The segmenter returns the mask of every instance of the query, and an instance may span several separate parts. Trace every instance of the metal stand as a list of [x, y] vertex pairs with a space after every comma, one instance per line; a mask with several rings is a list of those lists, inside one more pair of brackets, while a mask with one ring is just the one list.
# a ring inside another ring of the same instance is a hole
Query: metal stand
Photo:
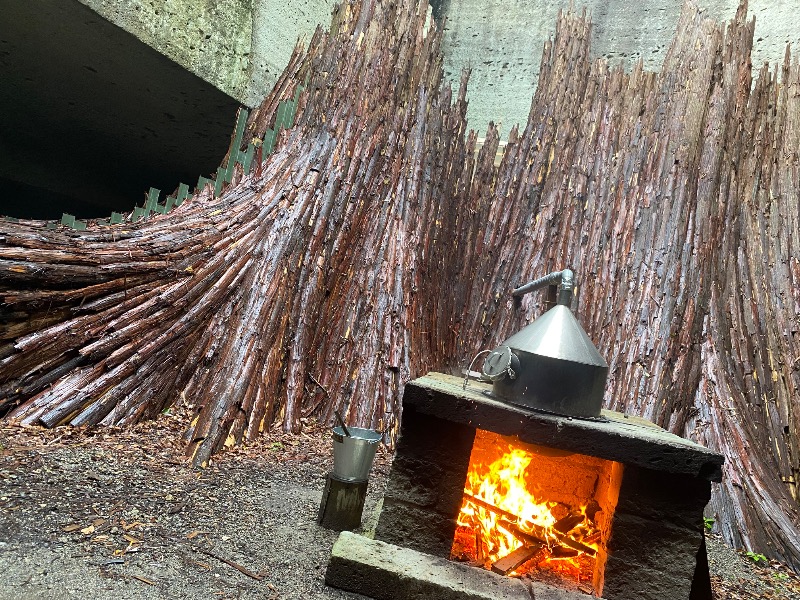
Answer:
[[326, 479], [326, 483], [323, 493], [317, 521], [323, 527], [336, 531], [351, 531], [361, 526], [361, 520], [366, 497], [367, 480], [359, 481], [349, 481], [340, 479], [330, 472]]

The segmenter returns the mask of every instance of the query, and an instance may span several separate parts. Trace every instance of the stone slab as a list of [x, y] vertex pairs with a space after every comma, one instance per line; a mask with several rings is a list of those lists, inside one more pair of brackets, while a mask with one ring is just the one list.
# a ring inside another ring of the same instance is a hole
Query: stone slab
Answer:
[[435, 417], [506, 435], [516, 436], [522, 441], [571, 451], [663, 472], [686, 474], [713, 481], [721, 481], [724, 457], [700, 445], [670, 433], [646, 421], [610, 411], [602, 411], [606, 421], [580, 419], [535, 412], [490, 398], [483, 393], [491, 391], [491, 385], [473, 382], [464, 391], [462, 378], [438, 373], [430, 373], [407, 384], [404, 392], [403, 405]]
[[501, 576], [487, 571], [367, 538], [348, 532], [343, 532], [335, 543], [325, 577], [326, 585], [382, 600], [585, 600], [584, 594], [561, 590], [539, 583], [525, 584], [519, 580]]

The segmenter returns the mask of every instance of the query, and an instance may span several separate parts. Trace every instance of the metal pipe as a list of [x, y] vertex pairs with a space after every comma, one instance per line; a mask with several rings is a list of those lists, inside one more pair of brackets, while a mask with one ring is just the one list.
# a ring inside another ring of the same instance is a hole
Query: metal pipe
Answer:
[[512, 291], [513, 297], [520, 297], [530, 292], [548, 285], [553, 285], [560, 284], [560, 290], [558, 298], [558, 303], [566, 306], [570, 306], [574, 287], [574, 272], [568, 268], [561, 271], [551, 273], [517, 288]]

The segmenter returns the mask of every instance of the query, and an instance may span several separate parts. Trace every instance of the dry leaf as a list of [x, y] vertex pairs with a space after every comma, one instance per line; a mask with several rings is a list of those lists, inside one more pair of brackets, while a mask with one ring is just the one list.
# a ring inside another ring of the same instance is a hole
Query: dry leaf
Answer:
[[89, 525], [89, 526], [80, 530], [82, 534], [88, 535], [92, 534], [95, 530], [95, 528], [93, 525]]
[[137, 539], [127, 534], [123, 534], [123, 536], [129, 543], [134, 544], [138, 544], [142, 542], [142, 540]]
[[102, 518], [98, 518], [93, 521], [92, 524], [94, 527], [98, 527], [102, 525], [106, 522], [106, 519]]
[[149, 585], [155, 585], [155, 582], [141, 576], [136, 575], [132, 575], [130, 576], [140, 581]]
[[70, 532], [77, 531], [75, 530], [81, 529], [81, 526], [77, 524], [70, 524], [63, 527], [62, 530], [69, 533]]
[[201, 535], [209, 533], [208, 531], [195, 530], [186, 535], [187, 539], [193, 539], [199, 535]]

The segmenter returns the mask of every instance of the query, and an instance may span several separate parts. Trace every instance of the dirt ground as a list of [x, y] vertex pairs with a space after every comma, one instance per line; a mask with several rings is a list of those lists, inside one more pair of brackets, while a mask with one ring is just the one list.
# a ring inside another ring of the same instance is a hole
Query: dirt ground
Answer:
[[[333, 599], [362, 598], [324, 586], [323, 576], [336, 533], [319, 527], [315, 522], [326, 475], [332, 467], [331, 442], [327, 428], [310, 425], [299, 436], [273, 432], [252, 445], [227, 451], [204, 470], [192, 469], [183, 457], [183, 417], [165, 416], [157, 422], [140, 425], [131, 430], [100, 429], [93, 431], [24, 429], [13, 427], [0, 428], [0, 576], [0, 599], [90, 598], [95, 599], [217, 598], [222, 599]], [[760, 566], [710, 536], [709, 557], [717, 599], [800, 598], [800, 578], [783, 565], [768, 562]], [[363, 528], [374, 527], [377, 502], [382, 496], [392, 456], [381, 447], [370, 480]]]

